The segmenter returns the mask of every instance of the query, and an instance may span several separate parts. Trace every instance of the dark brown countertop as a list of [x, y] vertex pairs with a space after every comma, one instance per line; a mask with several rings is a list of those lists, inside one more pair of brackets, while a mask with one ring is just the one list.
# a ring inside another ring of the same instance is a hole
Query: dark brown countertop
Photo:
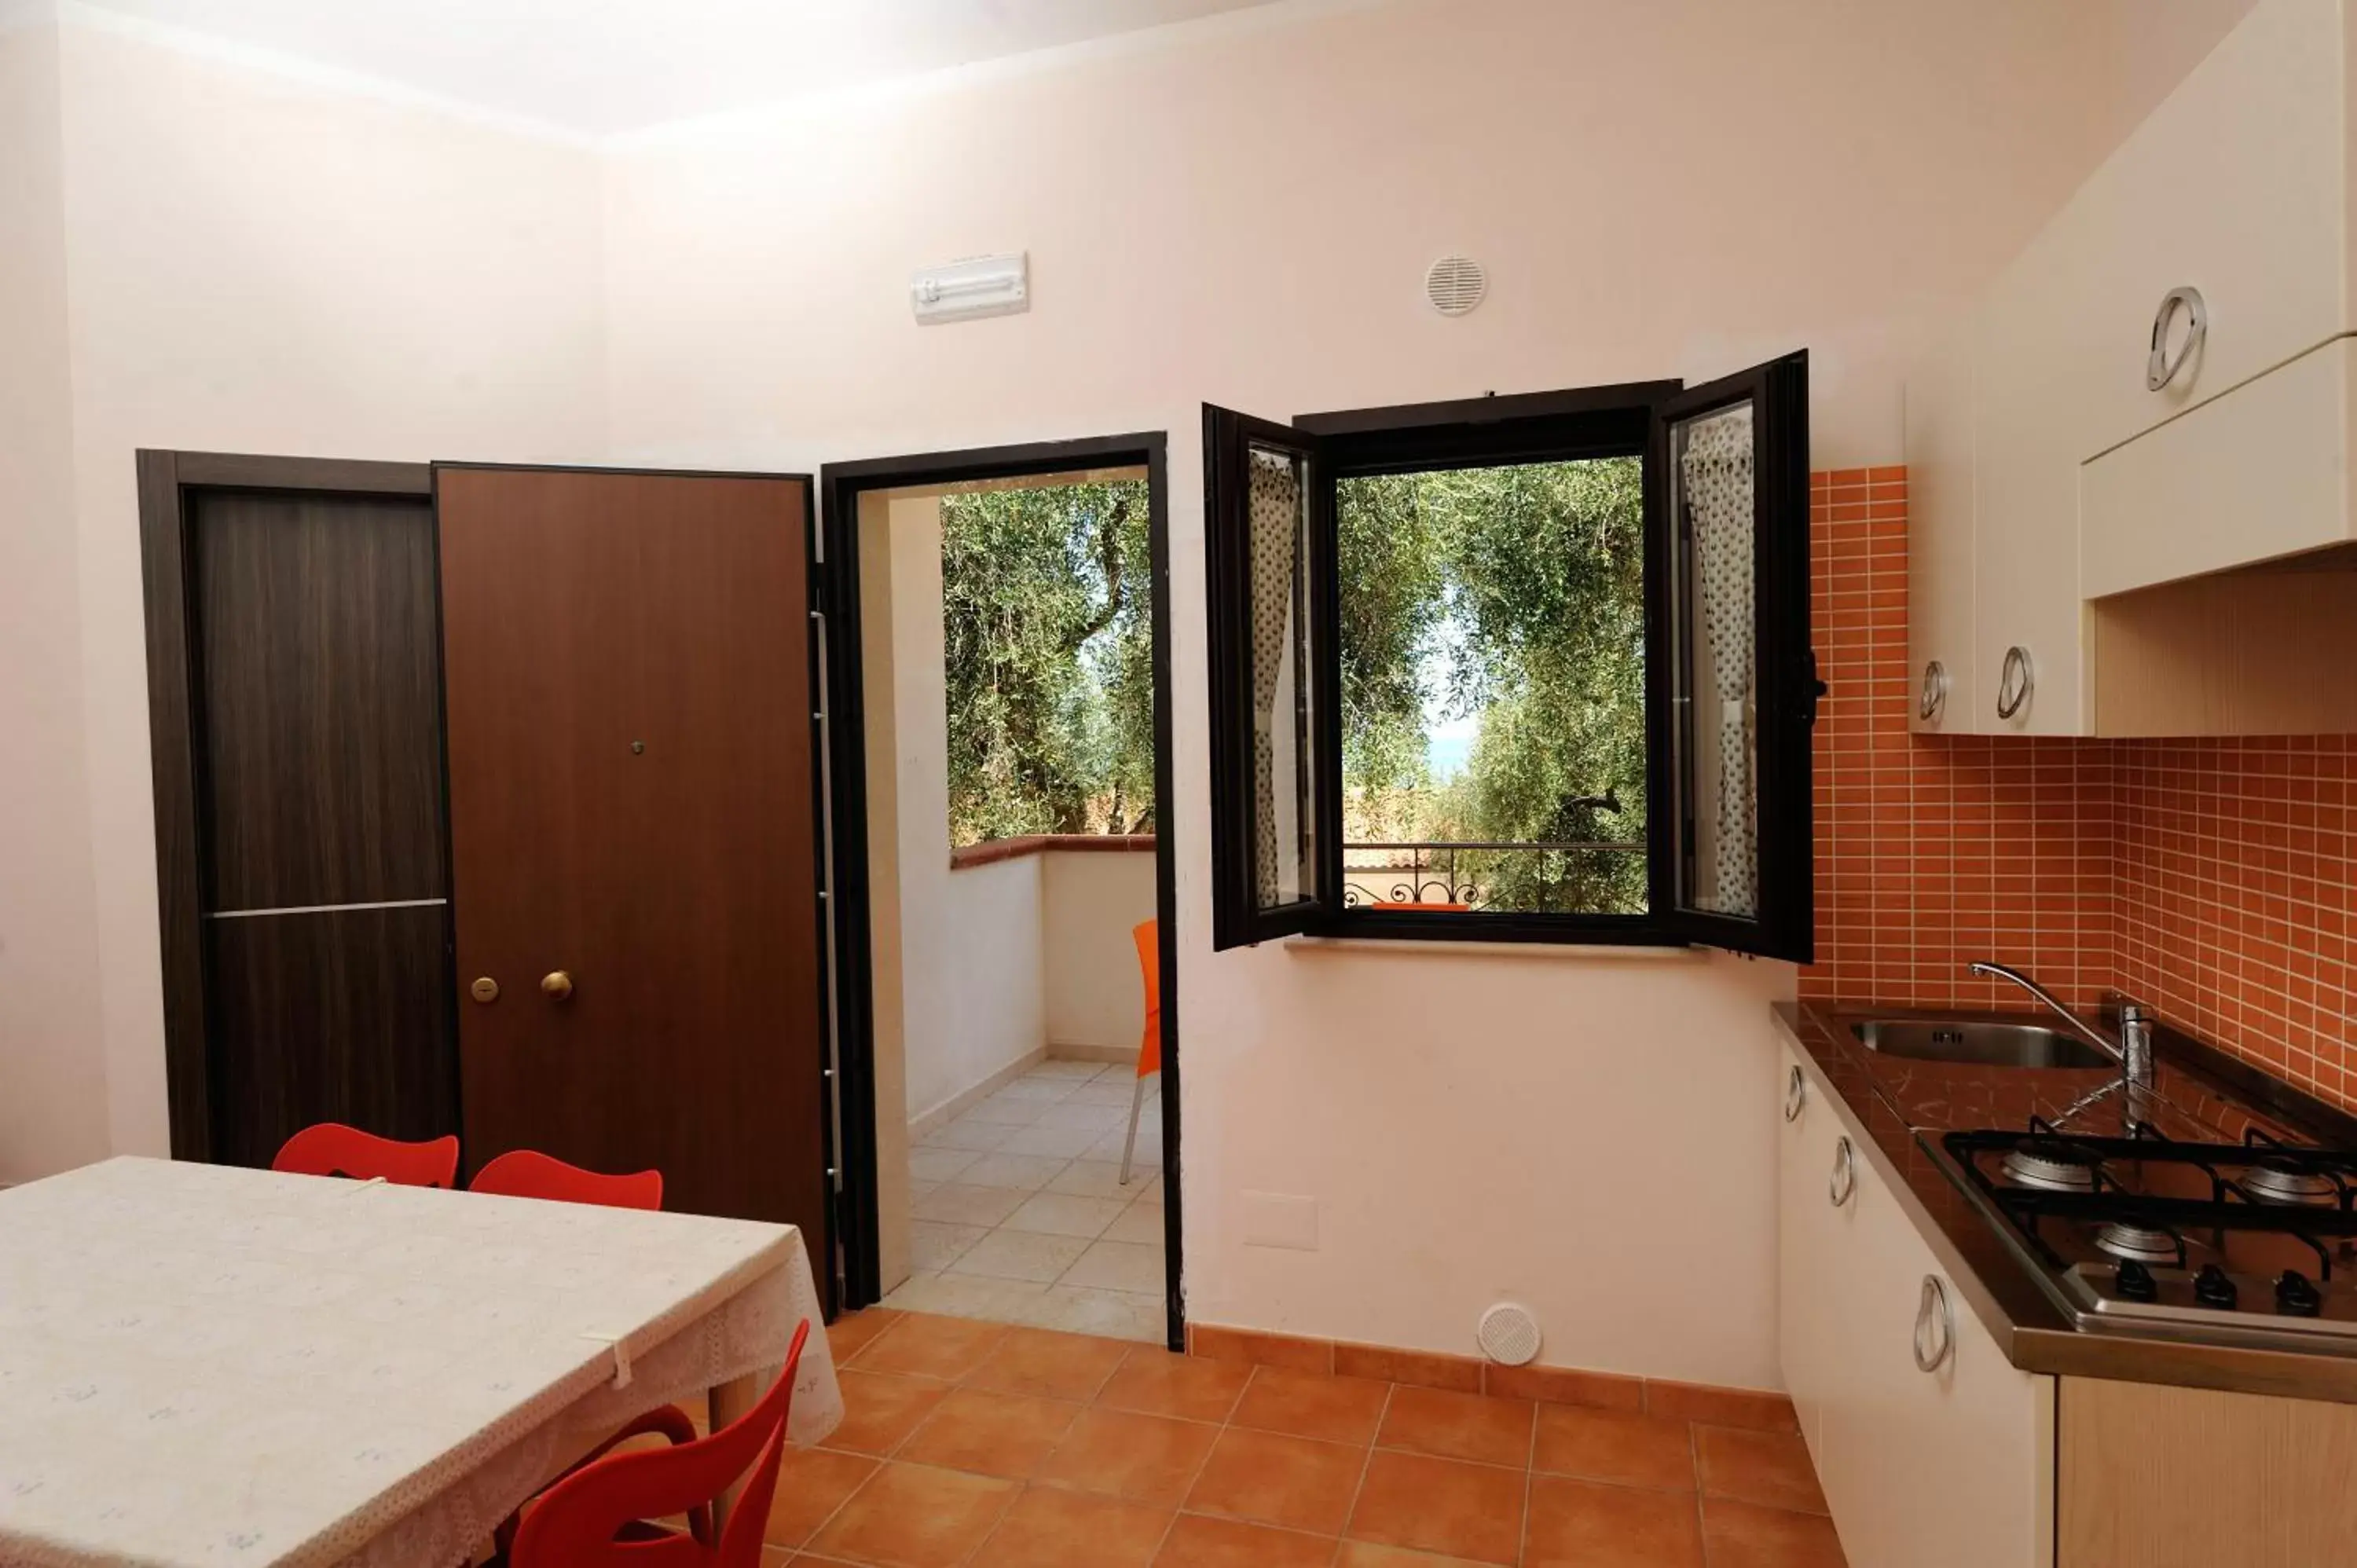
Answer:
[[[2032, 1113], [2051, 1119], [2115, 1076], [2115, 1069], [2015, 1069], [1907, 1060], [1867, 1052], [1851, 1032], [1851, 1024], [1868, 1018], [1975, 1016], [1975, 1011], [1803, 1003], [1777, 1004], [1774, 1014], [1818, 1079], [1868, 1136], [1866, 1152], [1894, 1188], [1984, 1326], [2018, 1368], [2035, 1372], [2182, 1385], [2357, 1402], [2357, 1358], [2167, 1341], [2079, 1330], [2060, 1312], [1996, 1231], [1934, 1162], [1917, 1134], [2025, 1125]], [[2238, 1142], [2249, 1126], [2302, 1144], [2318, 1141], [2303, 1123], [2270, 1112], [2164, 1043], [2156, 1063], [2157, 1130], [2173, 1139]], [[2073, 1125], [2111, 1135], [2126, 1136], [2116, 1096], [2078, 1113]]]

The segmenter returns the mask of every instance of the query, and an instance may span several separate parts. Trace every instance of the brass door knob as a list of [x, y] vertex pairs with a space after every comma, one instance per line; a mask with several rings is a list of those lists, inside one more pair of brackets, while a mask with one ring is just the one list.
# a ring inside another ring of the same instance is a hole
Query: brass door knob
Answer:
[[567, 972], [561, 969], [550, 972], [542, 979], [540, 986], [544, 994], [554, 1000], [564, 1000], [572, 993], [574, 987], [571, 978]]
[[496, 979], [484, 975], [473, 981], [468, 988], [473, 1000], [479, 1004], [489, 1004], [494, 1002], [500, 994], [500, 988]]

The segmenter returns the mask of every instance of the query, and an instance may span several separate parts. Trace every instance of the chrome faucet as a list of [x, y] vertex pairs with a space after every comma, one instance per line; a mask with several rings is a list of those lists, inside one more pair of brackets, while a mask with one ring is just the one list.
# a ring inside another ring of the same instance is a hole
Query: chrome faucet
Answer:
[[2029, 977], [2007, 966], [1989, 961], [1972, 961], [1966, 967], [1971, 973], [2007, 981], [2023, 989], [2070, 1025], [2074, 1031], [2120, 1064], [2124, 1081], [2137, 1090], [2150, 1090], [2154, 1074], [2150, 1024], [2142, 1004], [2125, 1001], [2119, 1007], [2119, 1043], [2084, 1021]]

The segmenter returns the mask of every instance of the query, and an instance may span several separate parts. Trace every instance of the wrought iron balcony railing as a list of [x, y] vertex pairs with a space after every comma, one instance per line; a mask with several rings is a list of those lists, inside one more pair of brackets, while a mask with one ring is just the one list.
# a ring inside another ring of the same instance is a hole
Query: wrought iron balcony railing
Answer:
[[1470, 910], [1586, 913], [1636, 913], [1644, 910], [1645, 845], [1642, 842], [1372, 841], [1344, 843], [1344, 902], [1346, 908], [1417, 906]]

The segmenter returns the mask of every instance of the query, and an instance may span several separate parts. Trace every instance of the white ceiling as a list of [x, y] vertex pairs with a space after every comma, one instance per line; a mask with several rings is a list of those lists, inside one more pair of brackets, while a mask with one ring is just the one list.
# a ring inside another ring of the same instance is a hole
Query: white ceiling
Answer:
[[359, 74], [500, 115], [522, 118], [577, 134], [605, 135], [1115, 35], [1268, 3], [1265, 0], [85, 0], [87, 8]]

